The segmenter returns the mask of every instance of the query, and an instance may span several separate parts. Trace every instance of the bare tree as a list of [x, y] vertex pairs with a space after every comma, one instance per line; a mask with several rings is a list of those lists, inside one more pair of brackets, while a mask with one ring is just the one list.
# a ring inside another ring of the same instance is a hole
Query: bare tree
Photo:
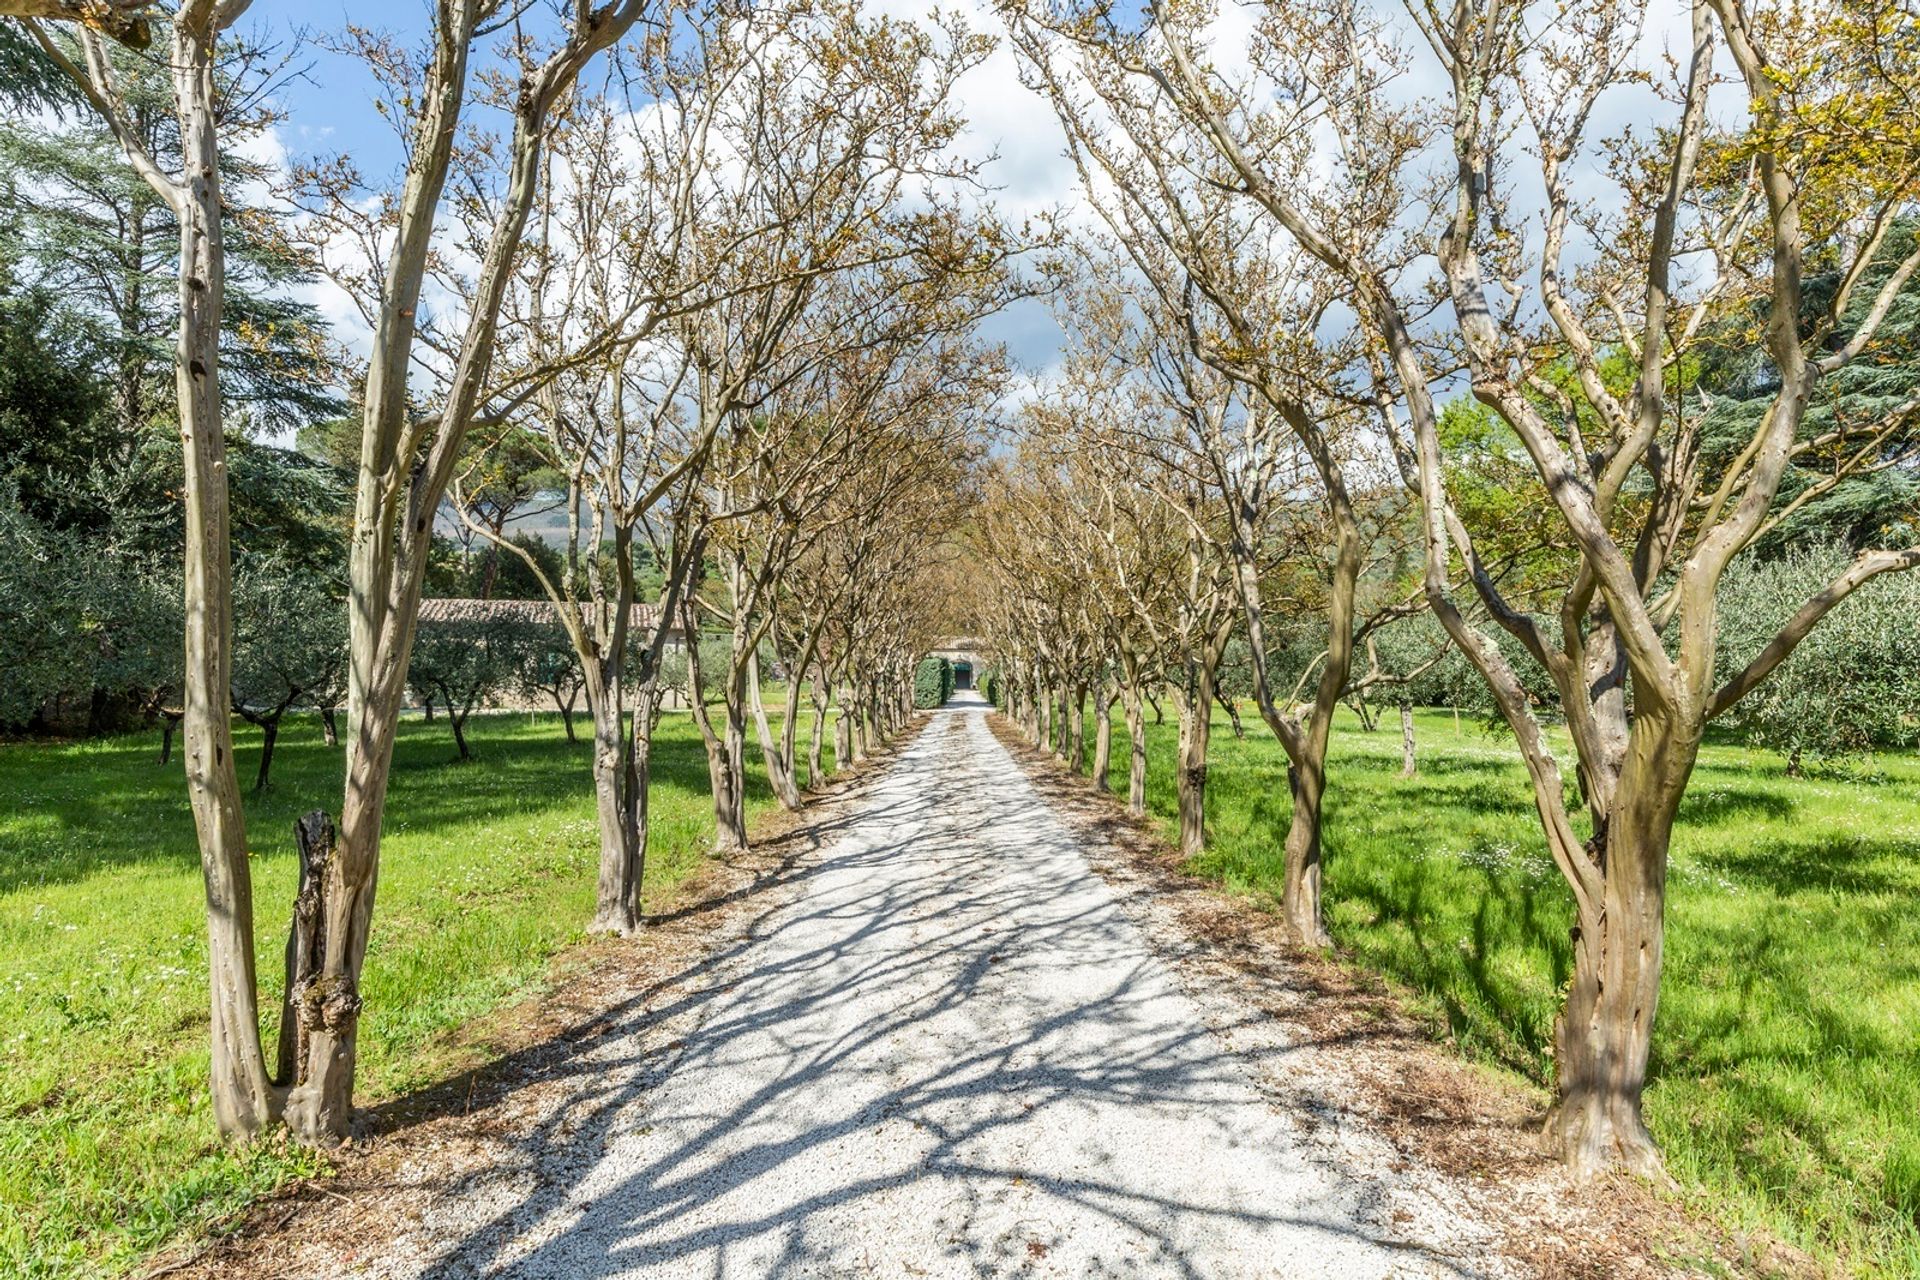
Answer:
[[[4, 0], [0, 15], [24, 18], [47, 56], [64, 70], [121, 142], [134, 169], [174, 213], [179, 233], [179, 325], [175, 353], [175, 385], [185, 473], [185, 651], [182, 711], [188, 791], [200, 846], [208, 913], [211, 1008], [211, 1084], [215, 1121], [222, 1135], [243, 1139], [275, 1122], [282, 1103], [261, 1049], [253, 939], [253, 906], [243, 809], [235, 767], [229, 716], [233, 634], [230, 532], [220, 376], [220, 334], [226, 274], [223, 240], [215, 50], [222, 35], [248, 8], [247, 0], [187, 0], [170, 15], [169, 56], [181, 145], [181, 170], [171, 174], [143, 147], [127, 118], [102, 38], [108, 37], [144, 47], [151, 38], [149, 5], [120, 0], [76, 4], [59, 0]], [[39, 23], [53, 19], [73, 26], [78, 62]]]
[[[1354, 320], [1374, 345], [1382, 428], [1406, 443], [1399, 461], [1422, 501], [1426, 596], [1446, 630], [1483, 676], [1520, 743], [1549, 847], [1575, 899], [1574, 974], [1556, 1036], [1559, 1100], [1547, 1124], [1549, 1144], [1577, 1170], [1660, 1167], [1640, 1106], [1662, 966], [1666, 864], [1671, 832], [1706, 726], [1762, 681], [1829, 610], [1869, 578], [1920, 563], [1920, 548], [1869, 551], [1807, 602], [1743, 671], [1714, 673], [1715, 587], [1731, 560], [1806, 498], [1780, 494], [1787, 465], [1810, 454], [1827, 458], [1835, 478], [1885, 464], [1915, 405], [1811, 435], [1802, 426], [1819, 382], [1869, 352], [1894, 297], [1920, 264], [1920, 252], [1894, 260], [1876, 288], [1861, 287], [1917, 193], [1911, 142], [1869, 108], [1912, 82], [1902, 61], [1858, 57], [1843, 4], [1747, 9], [1719, 0], [1693, 3], [1686, 47], [1664, 76], [1634, 65], [1641, 9], [1603, 0], [1544, 10], [1483, 0], [1411, 7], [1412, 40], [1345, 5], [1267, 10], [1249, 79], [1231, 80], [1196, 54], [1208, 15], [1155, 5], [1152, 29], [1127, 30], [1092, 12], [1054, 30], [1159, 95], [1213, 153], [1229, 185], [1351, 290]], [[1433, 388], [1462, 367], [1476, 399], [1516, 436], [1537, 475], [1537, 500], [1559, 523], [1560, 583], [1510, 596], [1450, 495]], [[1701, 448], [1713, 388], [1700, 384], [1696, 356], [1717, 317], [1758, 314], [1778, 389], [1770, 407], [1731, 454]], [[1568, 812], [1558, 766], [1513, 660], [1470, 620], [1448, 583], [1456, 556], [1482, 609], [1551, 680], [1572, 737], [1586, 821]], [[1591, 136], [1601, 96], [1642, 83], [1649, 109], [1665, 113], [1659, 133], [1615, 141]], [[1717, 134], [1706, 109], [1717, 57], [1737, 70], [1751, 118], [1745, 130]], [[1433, 120], [1390, 88], [1412, 64], [1427, 61], [1447, 87]], [[1810, 305], [1806, 264], [1817, 254], [1831, 266], [1827, 300]], [[1430, 203], [1417, 196], [1434, 135], [1447, 139]], [[1527, 183], [1513, 176], [1516, 134], [1538, 162]], [[1840, 119], [1859, 146], [1845, 158], [1824, 142]], [[1611, 189], [1597, 202], [1573, 178], [1583, 164]], [[1426, 327], [1436, 290], [1448, 306]]]
[[[407, 160], [399, 191], [382, 204], [373, 253], [359, 262], [384, 261], [384, 267], [340, 271], [362, 300], [375, 332], [361, 399], [364, 409], [350, 566], [347, 769], [337, 851], [325, 860], [317, 970], [296, 995], [306, 1050], [286, 1108], [289, 1126], [305, 1141], [336, 1142], [348, 1133], [360, 1008], [359, 981], [370, 927], [387, 784], [436, 514], [459, 461], [467, 429], [482, 410], [500, 417], [535, 390], [523, 377], [503, 386], [492, 381], [499, 315], [544, 170], [543, 155], [558, 109], [571, 99], [579, 75], [591, 60], [624, 39], [651, 7], [643, 0], [620, 0], [598, 9], [571, 7], [550, 50], [520, 40], [508, 52], [510, 72], [499, 82], [499, 105], [511, 122], [498, 197], [476, 196], [491, 212], [462, 322], [452, 334], [421, 326], [421, 293], [443, 223], [441, 209], [476, 72], [471, 63], [476, 44], [497, 30], [506, 8], [495, 0], [438, 0], [424, 64], [368, 34], [358, 35], [360, 50], [394, 96], [389, 112], [406, 134]], [[352, 235], [365, 221], [360, 177], [344, 159], [310, 176], [308, 195], [318, 234]], [[421, 413], [412, 405], [408, 383], [424, 346], [441, 354], [433, 412]]]

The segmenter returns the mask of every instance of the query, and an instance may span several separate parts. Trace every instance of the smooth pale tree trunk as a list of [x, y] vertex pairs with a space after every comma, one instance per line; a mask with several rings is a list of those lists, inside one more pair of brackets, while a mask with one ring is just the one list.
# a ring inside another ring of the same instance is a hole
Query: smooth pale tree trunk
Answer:
[[631, 909], [635, 887], [621, 791], [624, 728], [610, 692], [589, 682], [588, 707], [592, 724], [592, 770], [600, 844], [595, 916], [590, 927], [592, 932], [626, 934], [637, 924], [637, 912]]
[[754, 655], [748, 659], [748, 695], [758, 741], [771, 787], [783, 808], [789, 811], [798, 811], [804, 804], [795, 776], [794, 751], [799, 683], [797, 677], [788, 682], [786, 717], [778, 742], [773, 735], [762, 697], [758, 657]]
[[626, 841], [629, 860], [622, 884], [621, 918], [632, 917], [628, 932], [638, 929], [643, 919], [642, 890], [650, 832], [649, 805], [652, 737], [657, 723], [662, 695], [656, 679], [649, 679], [638, 692], [630, 716], [628, 743], [623, 766], [623, 791]]
[[1321, 847], [1325, 790], [1325, 752], [1323, 748], [1303, 752], [1301, 762], [1289, 764], [1288, 775], [1293, 809], [1284, 848], [1283, 909], [1292, 939], [1305, 945], [1324, 946], [1331, 944], [1321, 919], [1322, 868]]
[[867, 732], [861, 694], [855, 684], [849, 683], [845, 686], [843, 706], [843, 719], [848, 726], [850, 758], [856, 763], [864, 763], [869, 759]]
[[185, 521], [183, 737], [187, 787], [201, 854], [208, 926], [211, 1035], [211, 1091], [215, 1124], [222, 1135], [239, 1139], [257, 1134], [277, 1118], [279, 1096], [271, 1085], [260, 1038], [248, 845], [230, 726], [232, 624], [230, 530], [219, 364], [225, 281], [212, 15], [205, 13], [199, 30], [178, 19], [173, 24], [172, 74], [181, 129], [182, 179], [173, 196], [180, 246], [175, 384], [183, 456]]
[[1658, 1003], [1664, 944], [1665, 873], [1672, 828], [1698, 749], [1698, 735], [1642, 712], [1633, 727], [1602, 831], [1588, 844], [1598, 870], [1598, 893], [1579, 902], [1574, 933], [1574, 971], [1555, 1031], [1556, 1097], [1544, 1130], [1548, 1146], [1578, 1173], [1593, 1174], [1618, 1165], [1645, 1176], [1662, 1177], [1661, 1158], [1643, 1119], [1642, 1101], [1651, 1035]]
[[1134, 817], [1144, 817], [1146, 813], [1145, 790], [1147, 767], [1143, 698], [1138, 685], [1128, 685], [1124, 693], [1124, 713], [1129, 736], [1130, 758], [1127, 812]]
[[1068, 757], [1070, 771], [1076, 774], [1082, 773], [1086, 768], [1085, 735], [1085, 714], [1086, 692], [1084, 684], [1071, 685], [1068, 695]]
[[808, 755], [808, 789], [817, 789], [826, 782], [823, 758], [824, 741], [830, 704], [830, 689], [823, 675], [817, 673], [809, 682], [813, 712]]
[[848, 687], [842, 682], [833, 730], [834, 749], [837, 769], [843, 769], [851, 763], [858, 763], [859, 757], [855, 755], [853, 726]]
[[1095, 689], [1094, 700], [1096, 727], [1092, 768], [1092, 775], [1095, 788], [1102, 792], [1110, 791], [1109, 772], [1111, 761], [1112, 731], [1111, 703], [1104, 681]]
[[747, 848], [744, 808], [744, 764], [748, 661], [752, 654], [752, 638], [748, 635], [744, 619], [736, 619], [726, 668], [721, 725], [716, 729], [705, 695], [706, 684], [698, 651], [697, 616], [689, 595], [683, 607], [683, 633], [691, 638], [688, 646], [690, 702], [693, 718], [705, 745], [715, 826], [712, 848], [715, 852], [734, 852]]
[[1399, 713], [1402, 742], [1402, 777], [1414, 777], [1417, 770], [1415, 729], [1411, 706], [1404, 700], [1399, 703]]
[[[644, 792], [634, 793], [636, 743], [630, 746], [626, 739], [623, 710], [617, 687], [597, 670], [598, 662], [588, 664], [586, 691], [592, 730], [592, 771], [600, 846], [596, 891], [596, 911], [589, 931], [627, 937], [637, 930], [641, 919], [640, 886], [644, 855]], [[636, 712], [634, 722], [636, 738], [642, 731], [647, 719]]]
[[1204, 818], [1212, 699], [1211, 676], [1202, 672], [1193, 677], [1196, 689], [1178, 694], [1179, 740], [1177, 789], [1180, 850], [1186, 858], [1197, 857], [1204, 849]]

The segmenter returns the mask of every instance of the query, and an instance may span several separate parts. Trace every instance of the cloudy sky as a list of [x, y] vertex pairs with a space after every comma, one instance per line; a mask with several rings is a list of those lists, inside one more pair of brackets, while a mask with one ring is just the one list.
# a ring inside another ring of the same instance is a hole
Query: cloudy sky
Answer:
[[[373, 86], [357, 59], [328, 51], [321, 36], [359, 23], [417, 43], [427, 29], [429, 6], [422, 0], [312, 0], [301, 5], [256, 9], [272, 38], [288, 43], [296, 36], [285, 15], [294, 11], [305, 30], [296, 64], [305, 70], [282, 87], [288, 119], [269, 143], [275, 160], [346, 153], [371, 177], [398, 172], [401, 156], [396, 136], [375, 110]], [[970, 124], [958, 148], [967, 158], [990, 162], [986, 168], [1001, 213], [1015, 220], [1053, 209], [1088, 217], [1057, 120], [1048, 102], [1021, 86], [1014, 55], [1002, 36], [998, 49], [961, 81], [956, 105]], [[1017, 305], [988, 323], [985, 336], [1005, 343], [1018, 364], [1043, 379], [1058, 360], [1061, 336], [1044, 303], [1032, 301]], [[1687, 34], [1686, 5], [1651, 3], [1636, 60], [1650, 70], [1661, 68], [1669, 50], [1684, 50]], [[1248, 39], [1252, 6], [1227, 0], [1216, 33], [1215, 60], [1225, 66], [1241, 61]], [[1598, 111], [1594, 136], [1610, 134], [1645, 118], [1650, 104], [1643, 88], [1609, 94]], [[313, 296], [345, 342], [363, 347], [363, 328], [356, 312], [332, 286], [317, 286]], [[1000, 37], [1002, 29], [985, 0], [950, 0], [942, 7], [965, 17], [974, 28]], [[927, 0], [869, 0], [869, 8], [905, 18], [920, 18], [930, 10]], [[1427, 68], [1434, 82], [1424, 85], [1416, 73], [1404, 87], [1414, 96], [1442, 91], [1436, 68]]]
[[[396, 4], [351, 0], [315, 0], [298, 7], [304, 34], [296, 63], [304, 73], [288, 80], [279, 93], [287, 108], [287, 118], [270, 144], [273, 161], [347, 153], [369, 177], [398, 169], [403, 159], [395, 136], [374, 108], [374, 87], [357, 59], [328, 51], [320, 37], [358, 23], [417, 42], [428, 28], [428, 7], [416, 0]], [[1015, 219], [1073, 202], [1074, 173], [1064, 154], [1064, 139], [1050, 105], [1021, 86], [1012, 52], [1004, 43], [961, 82], [958, 106], [970, 123], [959, 150], [968, 158], [991, 162], [987, 171], [995, 190], [992, 197], [1005, 215]], [[1043, 375], [1057, 359], [1061, 335], [1042, 302], [1023, 302], [988, 323], [986, 337], [1006, 344], [1018, 364]], [[357, 314], [337, 291], [323, 284], [312, 295], [344, 340], [360, 348], [364, 331]], [[1001, 28], [984, 3], [962, 3], [943, 6], [962, 15], [978, 30], [997, 34]], [[916, 19], [930, 7], [917, 0], [876, 0], [871, 10]], [[277, 41], [289, 43], [295, 31], [283, 25], [267, 29]]]

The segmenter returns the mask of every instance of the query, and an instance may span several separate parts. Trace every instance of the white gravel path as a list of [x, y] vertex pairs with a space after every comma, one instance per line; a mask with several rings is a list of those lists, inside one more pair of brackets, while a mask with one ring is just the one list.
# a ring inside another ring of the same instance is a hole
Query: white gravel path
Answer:
[[[610, 1038], [575, 1068], [578, 1094], [524, 1137], [524, 1161], [441, 1195], [408, 1245], [375, 1268], [392, 1275], [570, 1277], [932, 1276], [1355, 1277], [1462, 1275], [1476, 1232], [1428, 1211], [1412, 1227], [1386, 1163], [1362, 1170], [1282, 1113], [1208, 1021], [990, 731], [976, 701], [944, 709], [801, 870], [787, 900], [728, 951], [663, 1032], [659, 1018]], [[1413, 1228], [1449, 1246], [1444, 1257], [1407, 1241]]]

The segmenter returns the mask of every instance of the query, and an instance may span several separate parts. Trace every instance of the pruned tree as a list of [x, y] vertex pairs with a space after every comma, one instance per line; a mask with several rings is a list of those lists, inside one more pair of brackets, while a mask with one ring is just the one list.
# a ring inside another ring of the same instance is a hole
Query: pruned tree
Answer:
[[[0, 16], [23, 18], [47, 59], [61, 68], [118, 140], [135, 172], [173, 212], [179, 243], [175, 396], [183, 457], [186, 522], [183, 716], [188, 789], [202, 860], [208, 912], [211, 1007], [211, 1086], [216, 1124], [225, 1137], [251, 1137], [276, 1120], [282, 1098], [268, 1073], [260, 1042], [247, 843], [229, 721], [232, 626], [230, 536], [220, 364], [226, 274], [216, 64], [220, 38], [248, 7], [247, 0], [186, 0], [168, 18], [168, 58], [179, 139], [177, 166], [171, 170], [144, 146], [128, 115], [106, 42], [109, 37], [143, 48], [151, 39], [150, 6], [127, 0], [75, 3], [64, 0], [5, 0]], [[73, 57], [44, 23], [60, 21], [73, 35]]]
[[[1672, 830], [1707, 725], [1756, 689], [1839, 601], [1876, 576], [1920, 563], [1920, 548], [1869, 549], [1807, 599], [1739, 672], [1716, 672], [1717, 585], [1736, 556], [1823, 490], [1817, 483], [1783, 499], [1781, 481], [1795, 459], [1820, 454], [1835, 478], [1882, 461], [1912, 417], [1908, 401], [1812, 434], [1805, 413], [1820, 383], [1872, 352], [1892, 301], [1920, 263], [1913, 250], [1866, 286], [1920, 178], [1909, 114], [1884, 108], [1911, 96], [1916, 68], [1903, 45], [1858, 38], [1889, 11], [1880, 4], [1740, 7], [1731, 0], [1694, 2], [1685, 47], [1665, 70], [1635, 63], [1642, 8], [1608, 0], [1541, 9], [1486, 0], [1409, 7], [1410, 36], [1351, 6], [1266, 7], [1247, 75], [1233, 78], [1197, 54], [1209, 7], [1150, 5], [1150, 25], [1126, 27], [1109, 11], [1084, 9], [1051, 30], [1159, 99], [1214, 156], [1216, 177], [1345, 285], [1353, 324], [1373, 343], [1381, 429], [1403, 445], [1398, 461], [1421, 500], [1427, 599], [1441, 622], [1485, 680], [1522, 750], [1548, 845], [1575, 899], [1574, 971], [1556, 1037], [1557, 1101], [1547, 1125], [1548, 1143], [1576, 1170], [1660, 1168], [1640, 1107], [1662, 969], [1666, 865]], [[1452, 497], [1433, 389], [1456, 369], [1521, 445], [1537, 487], [1531, 500], [1553, 517], [1559, 573], [1510, 596]], [[1773, 378], [1770, 400], [1738, 447], [1711, 455], [1699, 448], [1711, 390], [1697, 379], [1699, 344], [1712, 318], [1746, 307], [1758, 316]], [[1457, 563], [1486, 614], [1551, 681], [1569, 728], [1585, 815], [1569, 811], [1559, 766], [1512, 656], [1470, 621], [1449, 580]], [[1616, 140], [1592, 136], [1601, 96], [1637, 91], [1660, 127]], [[1723, 59], [1748, 110], [1744, 128], [1719, 129], [1707, 107]], [[1392, 87], [1418, 63], [1446, 87], [1431, 112]], [[1416, 195], [1434, 136], [1448, 143], [1430, 202]], [[1524, 180], [1515, 174], [1516, 132], [1538, 164]], [[1829, 293], [1806, 324], [1812, 272]], [[1408, 269], [1425, 252], [1433, 272]]]
[[[426, 567], [434, 551], [434, 519], [462, 456], [468, 428], [479, 418], [502, 418], [529, 400], [544, 380], [525, 368], [496, 370], [499, 318], [544, 173], [547, 142], [585, 67], [626, 38], [654, 8], [644, 0], [567, 6], [550, 41], [512, 37], [500, 51], [505, 66], [483, 73], [474, 56], [488, 38], [513, 25], [499, 0], [441, 0], [420, 56], [363, 30], [348, 37], [386, 92], [385, 114], [402, 132], [407, 163], [392, 191], [369, 186], [346, 157], [304, 172], [300, 195], [326, 267], [361, 305], [374, 335], [361, 391], [362, 435], [349, 566], [349, 661], [347, 766], [337, 845], [323, 872], [319, 961], [299, 1000], [305, 1052], [285, 1108], [289, 1127], [307, 1142], [336, 1143], [349, 1132], [360, 1008], [359, 982], [369, 934], [387, 787]], [[473, 275], [455, 295], [465, 301], [457, 317], [425, 324], [421, 294], [451, 220], [442, 202], [457, 161], [473, 180], [495, 163], [498, 182], [470, 181], [456, 211], [476, 234]], [[476, 91], [506, 119], [505, 137], [463, 138], [467, 109]], [[435, 376], [424, 413], [409, 386], [412, 373], [423, 366]]]
[[453, 601], [447, 613], [422, 621], [410, 661], [409, 684], [424, 698], [429, 697], [440, 706], [456, 746], [457, 759], [463, 763], [474, 759], [465, 731], [470, 714], [503, 691], [513, 687], [526, 665], [529, 651], [538, 646], [542, 622], [515, 602]]
[[513, 679], [519, 691], [527, 696], [542, 695], [550, 700], [561, 717], [567, 742], [577, 742], [575, 719], [577, 706], [584, 689], [585, 679], [577, 654], [564, 627], [548, 622], [535, 623], [516, 653], [517, 664]]

